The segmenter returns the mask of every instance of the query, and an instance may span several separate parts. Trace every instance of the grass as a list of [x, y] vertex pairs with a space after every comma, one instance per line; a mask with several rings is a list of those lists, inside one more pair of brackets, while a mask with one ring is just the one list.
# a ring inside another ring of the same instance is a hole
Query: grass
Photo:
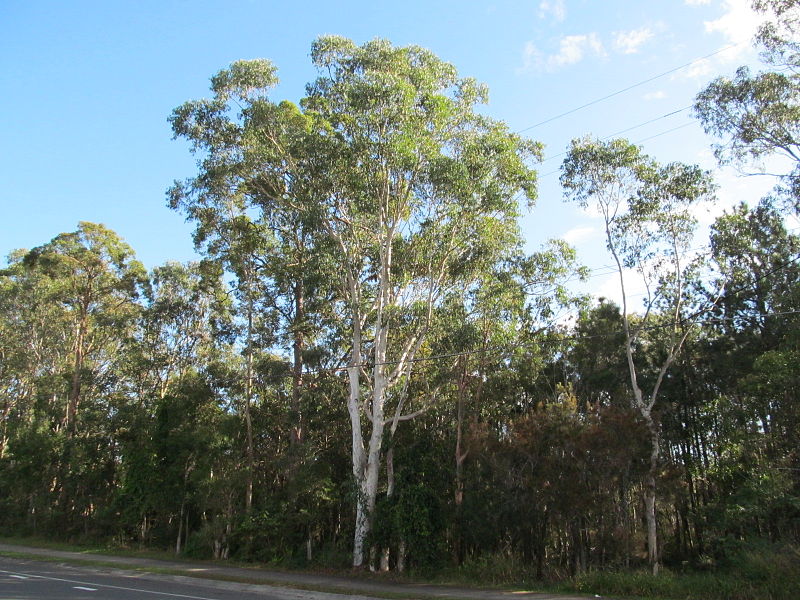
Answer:
[[742, 577], [734, 573], [716, 574], [685, 574], [663, 573], [656, 578], [645, 572], [623, 573], [609, 573], [593, 572], [557, 587], [558, 591], [598, 594], [602, 596], [611, 596], [629, 598], [643, 598], [663, 600], [795, 600], [800, 597], [800, 587], [797, 582], [797, 575], [784, 574], [778, 578], [759, 581]]
[[623, 572], [591, 572], [558, 586], [559, 591], [587, 593], [629, 598], [644, 598], [662, 600], [797, 600], [800, 596], [800, 550], [790, 546], [745, 550], [727, 559], [724, 565], [705, 571], [672, 572], [668, 570], [653, 578], [647, 571]]
[[137, 557], [161, 560], [176, 560], [174, 553], [165, 550], [141, 549], [107, 545], [69, 543], [40, 537], [25, 537], [1, 536], [0, 542], [13, 545], [17, 545], [62, 551], [75, 552], [85, 554], [104, 554], [125, 557]]
[[789, 546], [774, 546], [764, 545], [735, 553], [722, 564], [700, 570], [677, 570], [663, 569], [658, 577], [654, 577], [646, 570], [590, 571], [578, 577], [564, 577], [557, 581], [545, 582], [536, 579], [532, 567], [517, 558], [488, 556], [466, 563], [463, 567], [444, 570], [435, 577], [436, 582], [457, 585], [495, 586], [506, 589], [510, 588], [580, 595], [643, 600], [800, 600], [800, 548]]

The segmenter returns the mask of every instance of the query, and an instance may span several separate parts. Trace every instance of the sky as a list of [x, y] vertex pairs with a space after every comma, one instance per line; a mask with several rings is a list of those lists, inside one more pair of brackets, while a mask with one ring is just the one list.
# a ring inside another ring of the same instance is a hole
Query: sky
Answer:
[[677, 160], [717, 170], [718, 200], [696, 212], [703, 226], [742, 199], [755, 203], [775, 182], [768, 177], [742, 177], [731, 169], [715, 169], [711, 142], [690, 112], [694, 96], [714, 77], [733, 74], [739, 64], [757, 65], [757, 54], [750, 43], [759, 19], [749, 8], [749, 0], [438, 0], [303, 2], [252, 0], [62, 1], [0, 0], [0, 255], [44, 244], [61, 232], [74, 231], [79, 221], [103, 223], [127, 241], [148, 269], [170, 260], [186, 261], [197, 258], [191, 240], [192, 225], [166, 206], [165, 191], [173, 182], [196, 174], [195, 161], [184, 140], [173, 140], [167, 117], [183, 102], [210, 96], [209, 77], [238, 59], [269, 58], [278, 66], [281, 82], [273, 98], [297, 101], [315, 75], [309, 56], [312, 40], [323, 34], [340, 34], [361, 43], [380, 36], [397, 45], [420, 44], [455, 65], [461, 75], [474, 77], [488, 85], [491, 99], [483, 111], [546, 146], [537, 205], [525, 213], [520, 224], [530, 252], [550, 238], [563, 238], [577, 246], [581, 262], [594, 270], [588, 290], [615, 299], [615, 280], [605, 267], [608, 263], [596, 217], [564, 202], [557, 171], [570, 140], [588, 134], [601, 138], [622, 133], [661, 162]]

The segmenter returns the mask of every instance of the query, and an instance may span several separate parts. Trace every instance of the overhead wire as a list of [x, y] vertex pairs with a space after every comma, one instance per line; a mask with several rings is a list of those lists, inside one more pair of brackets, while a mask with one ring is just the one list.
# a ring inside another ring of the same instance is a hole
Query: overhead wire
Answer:
[[638, 82], [586, 103], [574, 108], [519, 130], [515, 133], [522, 133], [557, 120], [574, 113], [614, 97], [683, 69], [721, 53], [743, 44], [747, 42], [738, 42], [740, 43], [730, 44], [704, 56], [696, 58], [689, 62]]
[[[619, 95], [665, 76], [676, 72], [721, 53], [746, 43], [744, 41], [725, 46], [710, 53], [668, 70], [596, 99], [527, 127], [516, 131], [517, 135], [540, 126], [557, 120], [603, 101]], [[680, 113], [692, 108], [692, 104], [629, 127], [606, 136], [600, 139], [606, 140]], [[691, 125], [693, 121], [633, 142], [638, 144], [673, 132]], [[562, 152], [545, 158], [538, 163], [541, 164], [567, 154], [567, 152]], [[559, 169], [540, 174], [539, 178], [547, 177], [557, 173]]]
[[[528, 341], [514, 344], [499, 346], [490, 346], [470, 350], [419, 357], [407, 360], [407, 364], [413, 364], [438, 360], [463, 357], [479, 354], [499, 354], [509, 357], [517, 350], [529, 347]], [[303, 375], [317, 375], [327, 373], [335, 373], [345, 371], [351, 368], [371, 368], [375, 366], [393, 366], [401, 363], [399, 361], [393, 360], [376, 363], [366, 362], [353, 365], [304, 370]], [[751, 316], [770, 317], [795, 315], [800, 314], [800, 310], [790, 310], [756, 313], [750, 313]], [[613, 332], [585, 335], [580, 336], [580, 339], [590, 339], [609, 338], [623, 334], [623, 330]], [[673, 324], [658, 324], [641, 328], [639, 331], [655, 331], [672, 328]], [[705, 322], [712, 323], [718, 323], [734, 321], [737, 317], [709, 317]], [[286, 376], [291, 377], [292, 373]]]
[[[458, 352], [444, 353], [411, 359], [405, 362], [409, 364], [480, 354], [505, 354], [509, 356], [512, 352], [521, 348], [527, 347], [527, 343], [521, 343], [502, 346], [491, 346]], [[372, 362], [363, 362], [359, 364], [317, 369], [304, 371], [304, 374], [311, 374], [334, 373], [346, 370], [350, 368], [371, 368], [375, 366], [390, 366], [400, 364], [401, 361], [391, 360], [376, 363]], [[775, 311], [756, 313], [749, 313], [753, 316], [770, 317], [800, 314], [800, 310], [791, 310], [787, 311]], [[756, 280], [759, 281], [796, 263], [800, 258], [799, 256], [779, 267], [763, 274]], [[580, 336], [580, 339], [606, 338], [618, 335], [623, 331], [614, 331], [616, 332]], [[655, 331], [673, 327], [673, 324], [659, 324], [643, 327], [638, 331]], [[705, 322], [717, 323], [733, 321], [736, 317], [709, 317]], [[705, 311], [700, 311], [683, 320], [682, 323], [690, 322]], [[743, 287], [728, 294], [737, 295], [747, 288]]]
[[[708, 54], [694, 59], [682, 65], [673, 68], [628, 86], [564, 112], [539, 122], [535, 124], [516, 131], [519, 134], [557, 120], [641, 86], [676, 72], [721, 53], [741, 45], [747, 42], [730, 44]], [[682, 112], [693, 107], [689, 105], [614, 133], [601, 139], [605, 140], [623, 134], [641, 127]], [[634, 143], [641, 143], [689, 126], [691, 122], [643, 139]], [[543, 159], [540, 164], [549, 161], [566, 154], [566, 151]], [[546, 177], [559, 171], [555, 170], [544, 174], [539, 177]]]
[[[674, 127], [653, 135], [637, 140], [632, 143], [639, 144], [662, 136], [690, 126], [697, 124], [693, 121], [691, 121], [675, 127]], [[539, 178], [543, 178], [557, 173], [561, 170], [559, 169], [555, 169], [539, 176]], [[608, 137], [613, 137], [613, 135], [602, 139], [604, 140], [609, 138]]]
[[[411, 364], [449, 358], [455, 358], [480, 354], [508, 354], [527, 345], [522, 343], [502, 346], [492, 346], [459, 352], [445, 353], [409, 359], [406, 363]], [[385, 366], [398, 365], [402, 361], [394, 360], [389, 360], [376, 363], [372, 362], [362, 362], [357, 364], [304, 371], [304, 374], [311, 374], [332, 373], [344, 371], [350, 368], [372, 368], [376, 366]], [[758, 275], [750, 284], [759, 282], [798, 263], [800, 255], [775, 268]], [[752, 316], [770, 317], [800, 314], [800, 310], [790, 310], [786, 311], [774, 311], [754, 313], [748, 313]], [[681, 320], [682, 324], [695, 324], [695, 319], [709, 310], [701, 309]], [[655, 331], [673, 327], [673, 324], [659, 324], [643, 327], [638, 331]], [[606, 338], [618, 335], [623, 331], [618, 331], [610, 333], [594, 334], [586, 336], [581, 336], [581, 339]], [[709, 317], [705, 322], [716, 323], [733, 321], [736, 317]], [[743, 285], [738, 288], [728, 292], [726, 296], [736, 296], [750, 288]]]
[[[627, 128], [608, 135], [600, 139], [607, 140], [644, 126], [680, 113], [693, 107], [690, 105], [679, 109], [675, 110]], [[543, 159], [539, 164], [547, 162], [559, 157], [567, 154], [566, 151], [548, 157]]]

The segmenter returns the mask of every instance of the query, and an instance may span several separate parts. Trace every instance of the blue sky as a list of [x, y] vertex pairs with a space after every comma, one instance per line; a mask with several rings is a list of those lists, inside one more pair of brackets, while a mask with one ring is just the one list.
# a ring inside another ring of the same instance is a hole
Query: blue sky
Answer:
[[[661, 160], [679, 160], [714, 167], [708, 140], [687, 109], [696, 92], [715, 75], [732, 74], [738, 64], [753, 64], [757, 57], [749, 42], [757, 21], [746, 0], [501, 0], [477, 3], [470, 0], [297, 2], [234, 0], [117, 2], [6, 0], [0, 3], [0, 210], [0, 254], [42, 244], [83, 220], [103, 223], [127, 239], [146, 266], [194, 258], [190, 225], [165, 205], [165, 191], [173, 180], [192, 176], [196, 167], [184, 141], [173, 141], [167, 119], [173, 108], [187, 100], [207, 96], [210, 76], [236, 59], [268, 57], [279, 67], [282, 82], [274, 97], [298, 100], [314, 74], [308, 55], [311, 42], [321, 34], [336, 33], [361, 42], [380, 36], [398, 45], [421, 44], [489, 86], [491, 99], [486, 112], [545, 144], [548, 158], [564, 151], [570, 139], [587, 134], [603, 137], [635, 126], [624, 135]], [[583, 262], [592, 268], [607, 264], [594, 218], [562, 202], [554, 158], [541, 165], [540, 202], [521, 221], [531, 250], [549, 237], [565, 237], [578, 246]], [[765, 177], [741, 179], [732, 171], [719, 172], [720, 202], [699, 214], [704, 222], [739, 199], [755, 200], [773, 183]], [[536, 128], [530, 126], [686, 64], [690, 65]], [[602, 293], [606, 280], [601, 275], [593, 279], [593, 290]]]

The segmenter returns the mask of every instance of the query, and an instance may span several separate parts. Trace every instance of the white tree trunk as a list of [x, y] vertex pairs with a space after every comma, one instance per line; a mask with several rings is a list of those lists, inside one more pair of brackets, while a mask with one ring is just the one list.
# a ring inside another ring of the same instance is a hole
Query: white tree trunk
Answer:
[[361, 313], [357, 301], [360, 296], [355, 278], [351, 277], [349, 283], [353, 313], [353, 351], [351, 364], [348, 370], [350, 377], [350, 391], [349, 406], [353, 436], [353, 470], [358, 492], [353, 558], [353, 567], [363, 566], [365, 541], [371, 530], [378, 487], [384, 426], [384, 405], [389, 382], [386, 373], [387, 367], [386, 363], [389, 333], [389, 329], [384, 320], [384, 310], [390, 303], [391, 235], [388, 240], [381, 253], [381, 268], [379, 276], [374, 345], [371, 405], [366, 415], [372, 426], [366, 456], [361, 429], [360, 387], [358, 383], [358, 376], [361, 360]]
[[[353, 567], [363, 566], [364, 544], [371, 529], [378, 488], [381, 458], [381, 451], [384, 429], [384, 404], [387, 380], [385, 374], [385, 351], [388, 331], [384, 328], [378, 328], [375, 345], [375, 362], [371, 408], [371, 431], [368, 448], [365, 456], [363, 440], [359, 447], [360, 451], [357, 465], [354, 439], [354, 455], [353, 466], [358, 488], [357, 515], [354, 542]], [[357, 413], [359, 435], [360, 437], [360, 414]]]
[[360, 567], [363, 563], [363, 546], [368, 530], [367, 519], [369, 515], [364, 502], [365, 492], [365, 476], [366, 458], [361, 428], [360, 405], [360, 377], [361, 349], [361, 334], [357, 318], [354, 318], [353, 345], [351, 363], [347, 370], [349, 382], [348, 411], [351, 421], [352, 447], [352, 467], [357, 496], [356, 501], [356, 515], [353, 554], [353, 567]]
[[657, 536], [656, 493], [656, 482], [659, 454], [659, 433], [658, 426], [653, 420], [649, 411], [644, 415], [650, 435], [651, 449], [648, 474], [645, 480], [645, 491], [644, 496], [647, 530], [648, 561], [653, 575], [657, 575], [659, 571], [659, 562]]

